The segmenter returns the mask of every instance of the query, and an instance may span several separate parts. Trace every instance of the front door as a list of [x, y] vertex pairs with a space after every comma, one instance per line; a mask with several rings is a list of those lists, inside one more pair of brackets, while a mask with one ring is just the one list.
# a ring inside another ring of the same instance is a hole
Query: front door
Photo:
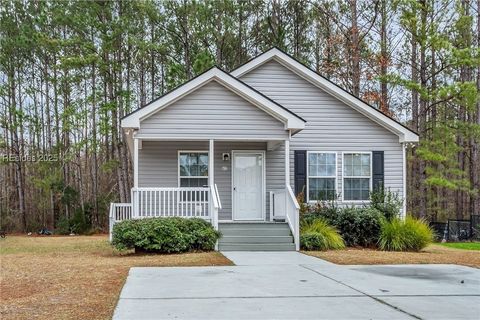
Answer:
[[264, 214], [264, 152], [233, 152], [232, 170], [233, 174], [232, 180], [233, 220], [264, 220]]

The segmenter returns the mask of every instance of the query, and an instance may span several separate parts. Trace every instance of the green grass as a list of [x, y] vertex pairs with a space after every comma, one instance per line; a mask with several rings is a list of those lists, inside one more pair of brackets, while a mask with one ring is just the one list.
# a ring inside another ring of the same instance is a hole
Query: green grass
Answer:
[[458, 242], [454, 243], [438, 243], [441, 245], [445, 247], [457, 249], [468, 250], [480, 250], [480, 242]]

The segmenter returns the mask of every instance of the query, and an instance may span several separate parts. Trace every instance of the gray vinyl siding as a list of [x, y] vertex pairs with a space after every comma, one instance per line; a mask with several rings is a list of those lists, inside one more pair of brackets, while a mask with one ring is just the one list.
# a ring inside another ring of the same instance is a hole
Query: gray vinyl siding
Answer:
[[[139, 183], [139, 187], [178, 187], [178, 151], [185, 150], [208, 151], [208, 142], [204, 141], [195, 142], [193, 141], [143, 141], [142, 149], [139, 150], [139, 174], [138, 179]], [[232, 156], [232, 150], [266, 150], [267, 146], [266, 142], [249, 142], [215, 141], [214, 144], [214, 180], [217, 185], [222, 204], [222, 208], [219, 212], [219, 220], [232, 220], [232, 198], [231, 194], [232, 190], [231, 180], [232, 176], [231, 165], [232, 161], [223, 161], [222, 153], [230, 153]], [[269, 220], [269, 191], [282, 188], [285, 184], [284, 153], [283, 145], [274, 151], [266, 151], [265, 169], [266, 171], [266, 184], [265, 207], [266, 219]]]
[[285, 139], [288, 135], [284, 124], [217, 82], [211, 81], [158, 112], [141, 121], [139, 135], [156, 135], [154, 136], [196, 138], [200, 137], [217, 138], [252, 138], [260, 140], [275, 139]]
[[291, 181], [292, 187], [294, 182], [293, 176], [294, 150], [329, 151], [337, 152], [338, 173], [337, 180], [337, 191], [342, 194], [342, 152], [355, 151], [384, 151], [385, 159], [385, 186], [402, 196], [403, 182], [402, 148], [397, 136], [309, 82], [295, 73], [275, 61], [269, 61], [241, 77], [243, 81], [282, 105], [286, 107], [307, 121], [305, 129], [295, 135], [291, 139], [291, 152], [290, 156], [291, 166]]

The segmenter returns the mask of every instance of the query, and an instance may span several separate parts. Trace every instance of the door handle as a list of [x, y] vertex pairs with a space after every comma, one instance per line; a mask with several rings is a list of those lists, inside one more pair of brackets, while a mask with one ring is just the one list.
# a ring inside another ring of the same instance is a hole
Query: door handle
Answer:
[[236, 187], [234, 187], [233, 190], [236, 191]]

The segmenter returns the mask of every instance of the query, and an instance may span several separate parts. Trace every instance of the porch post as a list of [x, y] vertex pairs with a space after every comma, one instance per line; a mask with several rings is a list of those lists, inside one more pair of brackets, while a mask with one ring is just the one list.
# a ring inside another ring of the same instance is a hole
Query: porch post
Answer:
[[406, 143], [402, 143], [402, 180], [403, 184], [402, 189], [402, 196], [403, 200], [402, 205], [402, 211], [401, 218], [405, 220], [407, 212], [407, 161], [406, 157], [407, 147]]
[[139, 216], [139, 202], [138, 191], [136, 190], [138, 187], [138, 173], [139, 165], [138, 167], [139, 153], [139, 139], [138, 139], [134, 137], [134, 154], [133, 159], [134, 187], [131, 194], [132, 198], [131, 197], [132, 207], [132, 218]]
[[289, 158], [290, 151], [289, 140], [285, 140], [285, 163], [285, 180], [286, 186], [289, 185], [290, 185], [290, 156]]
[[209, 160], [208, 175], [209, 187], [214, 184], [214, 141], [215, 140], [211, 139], [209, 141], [209, 149], [208, 160]]
[[134, 188], [137, 188], [138, 186], [138, 167], [139, 141], [137, 138], [134, 138], [134, 155], [133, 159], [134, 165]]

